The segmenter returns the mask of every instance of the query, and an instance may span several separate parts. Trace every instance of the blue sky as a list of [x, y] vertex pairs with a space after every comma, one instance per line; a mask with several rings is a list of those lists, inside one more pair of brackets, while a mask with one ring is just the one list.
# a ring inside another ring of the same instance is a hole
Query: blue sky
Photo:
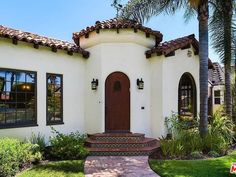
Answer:
[[[92, 25], [98, 20], [106, 20], [115, 17], [116, 11], [111, 5], [113, 0], [1, 0], [0, 25], [35, 33], [46, 36], [69, 41], [72, 41], [72, 33]], [[156, 30], [161, 31], [164, 36], [164, 41], [173, 39], [194, 33], [198, 39], [198, 22], [196, 18], [194, 18], [189, 22], [185, 24], [183, 17], [183, 13], [180, 12], [172, 16], [162, 15], [153, 18], [147, 23], [144, 25]], [[210, 49], [209, 57], [214, 61], [218, 61], [218, 56]], [[121, 0], [121, 4], [125, 4], [128, 0]]]

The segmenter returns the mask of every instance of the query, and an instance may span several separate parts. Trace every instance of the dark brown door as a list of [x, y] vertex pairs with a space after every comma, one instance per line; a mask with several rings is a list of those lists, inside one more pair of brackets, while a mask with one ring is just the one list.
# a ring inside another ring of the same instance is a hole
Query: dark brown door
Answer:
[[124, 73], [120, 72], [114, 72], [107, 77], [105, 84], [105, 131], [108, 132], [129, 132], [130, 130], [130, 93], [129, 89], [130, 87], [130, 83], [129, 79]]

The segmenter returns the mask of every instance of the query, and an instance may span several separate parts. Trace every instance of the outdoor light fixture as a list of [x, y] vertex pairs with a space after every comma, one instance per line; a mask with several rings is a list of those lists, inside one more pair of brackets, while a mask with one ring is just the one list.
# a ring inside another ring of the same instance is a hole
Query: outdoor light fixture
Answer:
[[138, 89], [143, 89], [144, 87], [144, 81], [142, 79], [141, 77], [141, 79], [137, 79], [137, 85]]
[[94, 79], [93, 77], [93, 80], [91, 82], [91, 89], [93, 90], [97, 90], [98, 84], [98, 79]]

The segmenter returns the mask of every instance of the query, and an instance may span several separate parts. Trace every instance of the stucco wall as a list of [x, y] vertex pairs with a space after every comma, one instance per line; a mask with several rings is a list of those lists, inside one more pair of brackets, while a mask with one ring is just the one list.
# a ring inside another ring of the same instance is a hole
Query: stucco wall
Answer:
[[152, 117], [151, 115], [152, 123], [152, 134], [156, 137], [160, 137], [166, 134], [165, 118], [171, 116], [172, 112], [178, 113], [178, 88], [180, 79], [182, 75], [186, 72], [190, 73], [193, 77], [196, 85], [197, 97], [197, 113], [199, 110], [199, 56], [191, 55], [193, 56], [189, 57], [187, 55], [188, 50], [191, 50], [193, 54], [193, 49], [178, 50], [175, 52], [175, 56], [168, 57], [162, 56], [155, 56], [151, 58], [151, 67], [152, 75], [151, 73], [152, 83], [152, 94], [151, 99], [152, 97], [151, 103], [152, 101], [151, 109]]
[[[148, 136], [151, 136], [150, 119], [150, 98], [151, 94], [150, 81], [150, 61], [146, 59], [144, 52], [149, 49], [148, 48], [138, 44], [139, 37], [142, 40], [147, 40], [146, 44], [154, 41], [147, 38], [142, 33], [136, 34], [133, 32], [129, 34], [129, 36], [124, 37], [122, 31], [118, 34], [114, 31], [110, 33], [93, 34], [97, 35], [94, 43], [93, 39], [87, 39], [89, 44], [82, 44], [85, 46], [89, 46], [88, 50], [91, 52], [91, 56], [86, 64], [86, 82], [90, 83], [93, 78], [99, 79], [98, 91], [92, 91], [91, 88], [87, 89], [86, 100], [86, 119], [85, 126], [88, 133], [105, 132], [105, 81], [109, 74], [118, 71], [125, 73], [129, 77], [130, 83], [130, 117], [131, 132], [139, 132], [144, 133]], [[144, 81], [144, 89], [142, 90], [137, 89], [136, 80], [142, 78]], [[134, 35], [138, 36], [133, 44], [129, 41], [135, 40]], [[108, 42], [109, 36], [113, 36], [112, 41]], [[95, 43], [99, 39], [100, 44]], [[144, 110], [140, 108], [144, 106]]]
[[[194, 80], [196, 85], [197, 99], [197, 113], [199, 113], [199, 103], [200, 99], [199, 94], [199, 57], [198, 55], [194, 55], [193, 49], [188, 49], [182, 50], [180, 49], [175, 52], [175, 56], [165, 58], [163, 64], [163, 95], [164, 98], [163, 101], [164, 108], [163, 113], [165, 117], [170, 116], [172, 111], [177, 113], [178, 111], [178, 90], [179, 82], [181, 78], [182, 75], [187, 72], [191, 74]], [[188, 50], [192, 50], [192, 56], [188, 58], [187, 54]]]
[[47, 139], [51, 131], [50, 126], [46, 126], [46, 73], [55, 73], [63, 75], [63, 117], [64, 125], [58, 125], [52, 126], [61, 132], [67, 133], [72, 132], [77, 130], [83, 132], [84, 132], [84, 92], [85, 62], [83, 58], [77, 54], [73, 56], [67, 55], [65, 51], [59, 51], [56, 53], [51, 52], [50, 48], [42, 47], [38, 49], [34, 49], [31, 44], [29, 44], [22, 42], [18, 42], [18, 45], [13, 45], [10, 40], [6, 39], [0, 39], [0, 67], [3, 68], [19, 69], [23, 70], [36, 71], [37, 73], [37, 120], [38, 126], [34, 127], [18, 128], [4, 129], [0, 129], [0, 137], [5, 136], [10, 136], [24, 138], [31, 135], [32, 131], [37, 134], [39, 132], [46, 135]]
[[[219, 111], [220, 108], [221, 110], [224, 104], [224, 98], [225, 86], [223, 85], [215, 85], [217, 86], [213, 86], [212, 91], [212, 97], [213, 113], [217, 113], [215, 112]], [[220, 92], [220, 104], [215, 104], [215, 96], [214, 92], [216, 91], [219, 90]]]

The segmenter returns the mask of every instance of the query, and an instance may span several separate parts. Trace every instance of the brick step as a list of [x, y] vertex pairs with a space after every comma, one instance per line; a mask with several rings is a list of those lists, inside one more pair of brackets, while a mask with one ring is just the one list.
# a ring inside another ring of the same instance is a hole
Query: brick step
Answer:
[[112, 148], [114, 149], [108, 148], [87, 148], [92, 156], [141, 156], [139, 155], [147, 156], [156, 151], [159, 147], [158, 145], [149, 147], [141, 148]]
[[107, 141], [112, 142], [131, 142], [129, 141], [135, 142], [142, 141], [144, 138], [144, 134], [136, 133], [96, 133], [98, 134], [94, 134], [88, 135], [89, 138], [93, 140], [103, 141], [103, 142]]
[[158, 145], [158, 141], [156, 139], [150, 138], [144, 138], [143, 140], [139, 141], [120, 142], [110, 141], [104, 141], [94, 140], [90, 138], [89, 137], [86, 141], [86, 145], [87, 147], [96, 148], [141, 148], [153, 146]]

